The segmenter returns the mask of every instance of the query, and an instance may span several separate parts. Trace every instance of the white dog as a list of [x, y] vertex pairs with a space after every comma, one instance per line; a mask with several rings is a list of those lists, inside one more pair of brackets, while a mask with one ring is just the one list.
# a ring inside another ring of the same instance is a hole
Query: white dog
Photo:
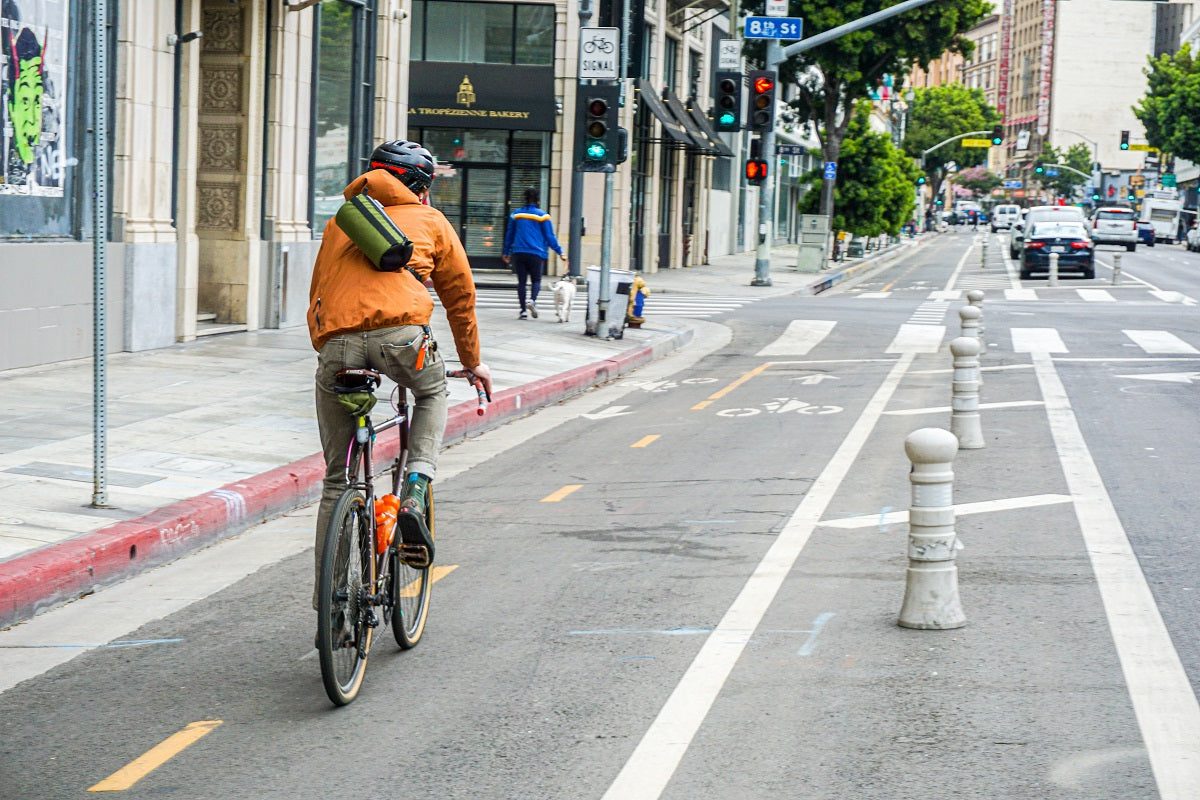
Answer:
[[571, 306], [574, 300], [576, 289], [575, 285], [572, 281], [565, 279], [560, 279], [551, 286], [553, 292], [555, 311], [558, 321], [564, 323], [569, 322]]

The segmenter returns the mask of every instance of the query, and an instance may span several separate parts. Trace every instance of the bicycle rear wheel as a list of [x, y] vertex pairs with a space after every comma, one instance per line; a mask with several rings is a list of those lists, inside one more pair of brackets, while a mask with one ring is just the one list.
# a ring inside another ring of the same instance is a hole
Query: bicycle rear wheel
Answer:
[[318, 647], [323, 683], [331, 701], [340, 706], [352, 702], [358, 694], [364, 676], [372, 638], [372, 628], [367, 622], [372, 610], [367, 599], [374, 581], [373, 532], [363, 493], [351, 488], [343, 493], [335, 505], [325, 540], [318, 592]]
[[[390, 555], [393, 578], [392, 583], [393, 599], [392, 626], [397, 643], [403, 649], [410, 649], [419, 642], [427, 619], [432, 585], [432, 565], [422, 568], [415, 568], [402, 561], [393, 547]], [[425, 517], [431, 536], [435, 535], [433, 489], [430, 485], [426, 493]]]

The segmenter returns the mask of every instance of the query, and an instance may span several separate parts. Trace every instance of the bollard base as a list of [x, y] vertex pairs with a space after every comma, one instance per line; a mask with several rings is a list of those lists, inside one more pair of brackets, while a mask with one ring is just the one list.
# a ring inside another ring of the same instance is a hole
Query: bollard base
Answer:
[[944, 562], [912, 562], [907, 570], [905, 596], [897, 622], [899, 626], [912, 629], [933, 630], [946, 630], [962, 627], [967, 623], [959, 597], [957, 583], [957, 568], [954, 563]]
[[950, 430], [958, 439], [958, 449], [984, 449], [986, 444], [981, 427], [981, 419], [978, 413], [972, 413], [952, 412]]

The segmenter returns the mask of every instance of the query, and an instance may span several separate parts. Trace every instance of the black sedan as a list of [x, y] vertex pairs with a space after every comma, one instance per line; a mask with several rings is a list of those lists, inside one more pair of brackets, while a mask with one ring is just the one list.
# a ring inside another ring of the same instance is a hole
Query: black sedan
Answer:
[[1085, 227], [1078, 221], [1055, 221], [1035, 222], [1025, 239], [1020, 268], [1020, 279], [1028, 279], [1036, 272], [1049, 273], [1051, 253], [1058, 254], [1058, 272], [1081, 272], [1084, 278], [1095, 278], [1094, 245]]

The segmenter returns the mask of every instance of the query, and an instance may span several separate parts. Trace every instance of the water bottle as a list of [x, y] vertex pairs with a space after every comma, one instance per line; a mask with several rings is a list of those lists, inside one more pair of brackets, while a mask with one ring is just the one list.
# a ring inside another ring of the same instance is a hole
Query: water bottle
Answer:
[[393, 494], [387, 494], [376, 500], [375, 507], [376, 535], [376, 548], [377, 554], [384, 554], [392, 542], [394, 534], [398, 510], [400, 503], [399, 497]]

